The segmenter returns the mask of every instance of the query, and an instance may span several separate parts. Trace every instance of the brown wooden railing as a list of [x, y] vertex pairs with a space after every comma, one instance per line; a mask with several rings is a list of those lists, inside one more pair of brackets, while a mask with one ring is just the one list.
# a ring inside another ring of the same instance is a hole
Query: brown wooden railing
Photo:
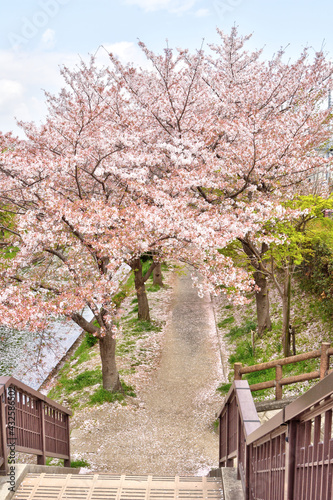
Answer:
[[45, 465], [46, 457], [54, 457], [64, 459], [65, 466], [70, 466], [70, 449], [69, 416], [73, 413], [61, 405], [53, 401], [37, 391], [31, 388], [12, 377], [0, 377], [0, 473], [6, 473], [8, 469], [8, 456], [11, 463], [15, 452], [21, 452], [37, 455], [37, 464]]
[[331, 373], [304, 394], [262, 425], [259, 420], [248, 382], [244, 380], [235, 380], [227, 396], [219, 414], [220, 428], [220, 467], [233, 466], [237, 463], [238, 476], [242, 481], [245, 500], [333, 500], [333, 440], [332, 421], [333, 399], [333, 373]]
[[[264, 370], [275, 368], [276, 372], [275, 379], [250, 385], [251, 392], [275, 387], [275, 396], [276, 400], [282, 399], [282, 394], [283, 386], [286, 385], [308, 380], [312, 380], [318, 378], [322, 379], [333, 370], [329, 370], [330, 364], [330, 356], [333, 356], [333, 348], [330, 348], [330, 343], [326, 342], [323, 342], [320, 349], [285, 358], [249, 366], [243, 366], [242, 363], [234, 363], [234, 380], [242, 380], [242, 375]], [[282, 366], [320, 357], [320, 369], [316, 371], [283, 378]]]

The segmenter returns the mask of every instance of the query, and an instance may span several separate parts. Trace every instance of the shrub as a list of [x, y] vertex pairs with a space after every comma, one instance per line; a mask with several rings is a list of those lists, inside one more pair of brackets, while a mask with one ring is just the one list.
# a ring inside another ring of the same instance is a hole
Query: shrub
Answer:
[[86, 460], [82, 459], [78, 459], [78, 460], [71, 461], [71, 467], [74, 468], [86, 467], [90, 467], [90, 465]]

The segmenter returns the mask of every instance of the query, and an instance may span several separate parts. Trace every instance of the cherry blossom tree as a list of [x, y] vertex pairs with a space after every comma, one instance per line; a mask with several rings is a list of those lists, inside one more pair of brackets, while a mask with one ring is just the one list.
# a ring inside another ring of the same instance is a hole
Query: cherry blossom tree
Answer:
[[[20, 328], [43, 329], [54, 316], [63, 316], [74, 321], [85, 330], [98, 337], [102, 362], [103, 388], [116, 391], [121, 388], [115, 358], [115, 308], [111, 298], [118, 290], [117, 274], [125, 262], [133, 269], [139, 306], [139, 318], [149, 320], [149, 310], [144, 284], [160, 260], [179, 254], [186, 257], [185, 249], [191, 240], [189, 231], [184, 226], [183, 201], [172, 197], [172, 190], [163, 190], [155, 183], [156, 171], [160, 164], [158, 151], [153, 157], [154, 145], [149, 143], [149, 129], [142, 129], [141, 111], [132, 101], [129, 94], [112, 71], [97, 68], [93, 57], [88, 65], [83, 62], [74, 70], [62, 68], [65, 86], [58, 96], [47, 94], [48, 116], [41, 128], [32, 123], [20, 123], [28, 139], [24, 141], [13, 140], [3, 151], [0, 167], [0, 190], [2, 201], [15, 216], [15, 229], [6, 231], [7, 242], [18, 251], [9, 264], [4, 258], [0, 301], [1, 317], [4, 324]], [[144, 254], [152, 255], [153, 263], [144, 275], [140, 257]], [[88, 310], [93, 319], [89, 322], [83, 312]]]
[[[156, 55], [140, 44], [151, 64], [150, 71], [122, 65], [111, 55], [110, 69], [98, 69], [93, 59], [73, 70], [62, 69], [65, 87], [57, 97], [47, 94], [48, 114], [45, 125], [22, 124], [28, 139], [4, 149], [0, 166], [0, 191], [3, 201], [15, 214], [15, 228], [6, 235], [17, 252], [10, 265], [3, 264], [0, 310], [3, 322], [17, 327], [44, 328], [50, 317], [60, 315], [69, 318], [99, 338], [104, 388], [115, 391], [121, 387], [115, 361], [115, 310], [111, 298], [119, 287], [115, 276], [123, 263], [128, 263], [134, 271], [139, 305], [142, 311], [148, 312], [145, 283], [158, 262], [171, 256], [192, 264], [207, 278], [206, 289], [215, 293], [221, 290], [240, 301], [245, 301], [244, 292], [253, 290], [254, 282], [248, 271], [235, 267], [232, 259], [219, 251], [236, 239], [250, 241], [253, 235], [262, 234], [257, 244], [268, 245], [275, 239], [259, 231], [267, 222], [274, 219], [281, 201], [294, 195], [295, 189], [315, 169], [328, 163], [316, 150], [329, 136], [330, 114], [320, 108], [320, 103], [330, 83], [332, 69], [320, 52], [310, 63], [306, 50], [295, 63], [284, 63], [282, 51], [268, 63], [260, 60], [261, 52], [247, 53], [243, 48], [249, 37], [241, 38], [234, 28], [229, 36], [220, 32], [221, 45], [211, 47], [212, 53], [206, 56], [202, 50], [194, 54], [180, 49], [175, 56], [169, 48], [161, 55]], [[152, 254], [153, 262], [147, 273], [143, 276], [140, 257], [144, 254]], [[81, 312], [87, 307], [94, 318], [89, 322]]]
[[[238, 239], [242, 244], [243, 251], [255, 266], [256, 297], [261, 331], [270, 326], [267, 276], [260, 267], [274, 238], [261, 230], [267, 221], [276, 219], [280, 204], [304, 189], [304, 184], [312, 173], [328, 165], [329, 160], [320, 154], [320, 148], [329, 140], [331, 115], [322, 104], [332, 81], [332, 65], [327, 62], [322, 52], [311, 55], [306, 49], [295, 62], [284, 62], [285, 54], [281, 50], [268, 62], [261, 59], [262, 51], [246, 52], [245, 46], [250, 37], [240, 37], [235, 27], [228, 36], [219, 30], [221, 44], [210, 47], [213, 53], [206, 55], [201, 51], [194, 55], [181, 50], [175, 55], [168, 48], [163, 56], [157, 56], [140, 43], [154, 70], [147, 73], [123, 66], [111, 56], [119, 77], [141, 111], [142, 129], [149, 130], [150, 163], [158, 174], [155, 184], [174, 198], [183, 202], [182, 214], [186, 213], [186, 222], [192, 243], [186, 250], [202, 248], [205, 252], [205, 260], [200, 269], [205, 273], [209, 283], [207, 288], [213, 291], [220, 289], [237, 295], [251, 286], [251, 281], [239, 276], [226, 256], [217, 256], [217, 249], [226, 247], [231, 241]], [[260, 234], [262, 239], [255, 239], [256, 252], [252, 253], [254, 235]]]
[[[47, 95], [48, 115], [46, 122], [39, 128], [32, 124], [21, 124], [27, 135], [27, 141], [14, 141], [3, 150], [0, 169], [2, 202], [15, 214], [15, 230], [6, 229], [7, 242], [18, 250], [16, 256], [9, 262], [3, 262], [2, 291], [0, 299], [1, 321], [5, 324], [19, 328], [43, 329], [52, 317], [60, 315], [71, 319], [84, 329], [98, 337], [102, 362], [103, 388], [114, 391], [121, 388], [115, 358], [115, 308], [111, 298], [118, 290], [117, 274], [123, 263], [129, 263], [134, 270], [136, 283], [140, 277], [140, 255], [153, 248], [155, 260], [138, 287], [140, 299], [144, 296], [144, 282], [155, 267], [162, 242], [173, 235], [159, 206], [152, 206], [152, 199], [146, 191], [146, 171], [138, 160], [135, 118], [121, 89], [108, 71], [98, 69], [92, 59], [88, 65], [83, 62], [74, 71], [64, 68], [62, 72], [66, 85], [58, 96]], [[93, 319], [89, 322], [83, 313], [87, 309]]]
[[[210, 98], [211, 91], [203, 79], [203, 74], [205, 59], [202, 50], [192, 56], [188, 51], [179, 50], [175, 57], [171, 49], [166, 49], [163, 55], [155, 55], [143, 43], [139, 43], [151, 65], [151, 70], [143, 71], [131, 65], [124, 66], [111, 54], [112, 71], [120, 86], [126, 90], [135, 111], [142, 137], [138, 146], [150, 179], [149, 191], [152, 198], [168, 212], [168, 218], [176, 228], [174, 235], [179, 244], [172, 247], [172, 256], [203, 270], [203, 264], [207, 271], [212, 267], [216, 270], [218, 261], [220, 265], [220, 277], [229, 293], [243, 300], [240, 296], [240, 290], [249, 290], [251, 280], [246, 273], [234, 267], [232, 261], [219, 253], [218, 249], [223, 240], [223, 246], [235, 237], [236, 226], [231, 224], [226, 211], [223, 218], [212, 217], [213, 206], [207, 204], [207, 200], [202, 198], [201, 193], [205, 190], [201, 186], [205, 179], [201, 175], [203, 165], [208, 157], [210, 144], [205, 135], [212, 119], [213, 102]], [[211, 266], [207, 260], [207, 243], [211, 253]], [[232, 213], [230, 202], [226, 201], [225, 208]], [[223, 232], [222, 227], [228, 229]]]
[[[268, 281], [269, 277], [281, 296], [283, 319], [282, 340], [286, 357], [290, 354], [290, 277], [295, 264], [295, 256], [292, 251], [292, 242], [286, 243], [287, 254], [283, 259], [284, 278], [280, 284], [270, 260], [274, 248], [281, 248], [278, 231], [265, 231], [266, 220], [275, 220], [277, 225], [280, 218], [284, 217], [285, 211], [281, 209], [281, 202], [294, 198], [295, 194], [307, 192], [309, 176], [318, 170], [327, 168], [330, 160], [321, 154], [320, 148], [329, 140], [331, 132], [329, 125], [332, 117], [330, 111], [325, 109], [324, 103], [331, 83], [332, 67], [325, 59], [323, 53], [317, 53], [311, 59], [306, 49], [297, 61], [284, 63], [282, 50], [268, 63], [260, 62], [260, 52], [249, 54], [242, 49], [248, 38], [239, 38], [234, 29], [229, 37], [221, 34], [223, 44], [212, 48], [218, 57], [210, 61], [205, 80], [218, 100], [215, 117], [221, 120], [220, 134], [215, 132], [214, 151], [220, 159], [220, 165], [227, 165], [231, 181], [228, 187], [221, 186], [220, 191], [215, 188], [202, 191], [202, 196], [210, 203], [218, 203], [227, 196], [234, 201], [233, 206], [238, 222], [248, 226], [242, 235], [237, 236], [243, 251], [254, 269], [253, 275], [256, 283], [256, 296], [259, 333], [270, 328]], [[295, 221], [299, 215], [296, 210], [295, 215], [289, 214]]]
[[[307, 49], [295, 63], [283, 63], [283, 52], [278, 53], [269, 63], [260, 63], [259, 52], [251, 54], [244, 52], [243, 46], [247, 39], [238, 38], [234, 29], [230, 36], [221, 35], [223, 43], [221, 47], [212, 47], [218, 57], [210, 62], [205, 80], [219, 100], [216, 116], [216, 121], [222, 115], [222, 125], [227, 117], [228, 126], [223, 131], [222, 138], [215, 134], [214, 150], [223, 163], [227, 159], [229, 171], [236, 168], [235, 185], [219, 192], [213, 189], [201, 193], [209, 203], [219, 203], [226, 194], [233, 200], [238, 222], [252, 220], [253, 225], [238, 238], [244, 251], [255, 270], [254, 275], [257, 287], [256, 297], [259, 328], [261, 332], [270, 325], [267, 279], [270, 275], [266, 257], [273, 242], [272, 233], [261, 230], [269, 218], [278, 221], [277, 215], [281, 202], [307, 190], [310, 175], [328, 165], [329, 159], [322, 155], [320, 149], [329, 139], [331, 133], [329, 125], [332, 117], [330, 111], [323, 106], [331, 80], [332, 66], [326, 61], [322, 53], [315, 54], [311, 62]], [[285, 354], [289, 356], [289, 320], [287, 303], [290, 287], [289, 274], [282, 288], [273, 280], [281, 296], [284, 321], [282, 336]], [[248, 207], [252, 212], [252, 217], [248, 218]], [[261, 236], [256, 238], [258, 228]], [[230, 151], [231, 155], [225, 154], [225, 150]], [[290, 263], [295, 259], [290, 255]], [[261, 219], [254, 220], [258, 214]]]

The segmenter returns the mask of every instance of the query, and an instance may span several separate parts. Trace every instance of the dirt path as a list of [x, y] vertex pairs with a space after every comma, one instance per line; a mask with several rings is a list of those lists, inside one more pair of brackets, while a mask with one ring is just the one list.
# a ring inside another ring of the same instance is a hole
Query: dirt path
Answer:
[[214, 429], [215, 414], [221, 403], [221, 399], [216, 393], [216, 388], [221, 380], [222, 372], [212, 304], [209, 297], [199, 298], [196, 290], [192, 288], [190, 274], [173, 275], [173, 288], [171, 305], [165, 331], [162, 354], [158, 369], [154, 371], [149, 382], [132, 403], [124, 407], [120, 405], [112, 406], [106, 404], [98, 408], [87, 408], [75, 417], [75, 428], [72, 433], [72, 453], [86, 459], [91, 465], [92, 470], [132, 474], [192, 474], [205, 475], [209, 469], [217, 466], [218, 456], [218, 437]]

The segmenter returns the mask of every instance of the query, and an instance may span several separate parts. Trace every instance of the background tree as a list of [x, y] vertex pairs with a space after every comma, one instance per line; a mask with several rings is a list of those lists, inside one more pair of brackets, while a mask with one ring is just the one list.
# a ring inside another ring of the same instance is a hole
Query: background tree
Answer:
[[[128, 92], [135, 107], [145, 138], [140, 142], [141, 152], [146, 151], [145, 164], [157, 189], [171, 196], [182, 214], [184, 229], [191, 244], [185, 248], [186, 258], [195, 262], [194, 252], [201, 248], [204, 255], [202, 269], [206, 274], [210, 289], [217, 288], [238, 296], [242, 288], [235, 269], [228, 259], [217, 255], [217, 249], [225, 247], [237, 238], [245, 242], [251, 234], [260, 230], [267, 221], [274, 220], [276, 209], [282, 201], [294, 197], [295, 191], [315, 170], [328, 166], [329, 160], [321, 155], [318, 148], [329, 139], [331, 114], [321, 105], [331, 83], [332, 67], [321, 53], [316, 53], [311, 61], [306, 49], [294, 63], [283, 61], [284, 54], [282, 50], [268, 62], [261, 60], [261, 51], [249, 53], [244, 49], [249, 37], [240, 37], [234, 28], [229, 36], [220, 31], [221, 45], [211, 46], [212, 54], [207, 55], [201, 50], [193, 55], [181, 50], [175, 54], [168, 48], [162, 57], [156, 55], [140, 44], [152, 66], [149, 72], [139, 71], [130, 66], [124, 67], [111, 55], [116, 78]], [[258, 268], [255, 274], [263, 312], [261, 328], [269, 327], [268, 299], [264, 275]], [[260, 248], [261, 258], [267, 252], [266, 241]], [[246, 281], [243, 275], [244, 290], [251, 286], [251, 280]]]
[[[84, 329], [98, 337], [102, 362], [103, 387], [111, 391], [121, 389], [115, 358], [115, 309], [111, 298], [118, 290], [117, 274], [123, 263], [129, 264], [134, 273], [139, 309], [139, 318], [149, 320], [149, 311], [145, 287], [145, 283], [160, 259], [165, 259], [188, 245], [188, 232], [183, 236], [181, 203], [174, 201], [170, 193], [159, 189], [149, 168], [150, 147], [138, 116], [138, 110], [111, 71], [97, 68], [93, 57], [88, 64], [82, 62], [76, 70], [62, 69], [65, 86], [58, 96], [47, 94], [48, 114], [45, 124], [38, 128], [32, 123], [21, 123], [27, 137], [27, 141], [18, 141], [14, 147], [5, 151], [1, 166], [0, 193], [15, 215], [16, 229], [10, 238], [19, 250], [10, 267], [3, 272], [0, 302], [3, 322], [12, 326], [34, 329], [44, 328], [52, 316], [64, 316], [74, 321]], [[153, 258], [149, 270], [143, 275], [140, 256], [150, 253]], [[89, 322], [82, 312], [88, 309], [93, 319]]]
[[[314, 222], [322, 221], [324, 217], [324, 211], [331, 208], [333, 201], [332, 197], [327, 198], [311, 195], [297, 197], [286, 203], [281, 207], [279, 215], [267, 222], [257, 234], [248, 235], [241, 242], [242, 248], [248, 258], [248, 262], [254, 269], [256, 273], [259, 268], [261, 273], [278, 292], [281, 299], [283, 323], [282, 330], [282, 340], [284, 355], [288, 357], [291, 353], [291, 342], [290, 333], [293, 329], [291, 315], [291, 302], [292, 280], [295, 273], [299, 267], [309, 256], [313, 234], [309, 226]], [[271, 243], [265, 243], [266, 251], [262, 254], [261, 249], [264, 241]]]
[[[2, 199], [15, 215], [15, 231], [7, 231], [9, 238], [18, 251], [9, 268], [2, 272], [1, 315], [2, 323], [19, 328], [44, 329], [52, 316], [63, 316], [72, 320], [84, 329], [98, 337], [102, 362], [103, 388], [113, 391], [121, 389], [115, 358], [115, 309], [111, 298], [118, 290], [117, 273], [124, 262], [128, 262], [135, 270], [141, 255], [151, 247], [156, 248], [162, 236], [167, 239], [169, 224], [165, 223], [162, 212], [158, 206], [153, 207], [145, 187], [146, 180], [144, 168], [136, 167], [136, 127], [126, 99], [109, 72], [97, 69], [93, 59], [87, 64], [83, 63], [73, 71], [65, 67], [62, 72], [66, 85], [58, 96], [47, 95], [48, 116], [44, 125], [38, 129], [34, 124], [21, 124], [27, 134], [28, 141], [18, 141], [3, 153], [0, 169]], [[83, 313], [87, 308], [93, 317], [90, 322]]]
[[[309, 64], [306, 50], [295, 63], [283, 63], [281, 52], [268, 63], [259, 61], [260, 51], [250, 54], [242, 48], [249, 37], [239, 37], [235, 28], [228, 37], [221, 32], [221, 46], [211, 46], [213, 56], [180, 50], [175, 56], [168, 48], [162, 56], [157, 56], [141, 45], [151, 64], [150, 72], [123, 66], [113, 58], [111, 69], [97, 69], [93, 59], [73, 71], [63, 68], [65, 87], [57, 97], [47, 94], [48, 114], [45, 124], [39, 128], [32, 124], [22, 124], [28, 138], [4, 152], [1, 166], [0, 192], [15, 214], [15, 231], [10, 237], [19, 250], [10, 269], [5, 269], [2, 275], [3, 291], [0, 298], [3, 321], [20, 327], [41, 328], [46, 324], [46, 315], [64, 315], [99, 337], [102, 360], [103, 384], [107, 390], [119, 389], [119, 378], [115, 364], [114, 311], [112, 296], [117, 290], [116, 274], [123, 262], [128, 263], [134, 271], [139, 304], [143, 312], [148, 310], [144, 283], [158, 261], [171, 256], [190, 263], [208, 279], [207, 289], [224, 291], [244, 302], [243, 292], [253, 289], [253, 280], [248, 272], [234, 266], [232, 259], [218, 252], [236, 239], [247, 242], [270, 224], [277, 224], [276, 213], [281, 201], [293, 197], [297, 186], [315, 169], [329, 163], [315, 149], [328, 139], [331, 115], [319, 106], [330, 84], [332, 69], [319, 52]], [[148, 253], [155, 255], [150, 270], [143, 276], [140, 257]], [[81, 313], [85, 306], [92, 312], [93, 322], [87, 321]], [[280, 242], [275, 232], [272, 241]]]

